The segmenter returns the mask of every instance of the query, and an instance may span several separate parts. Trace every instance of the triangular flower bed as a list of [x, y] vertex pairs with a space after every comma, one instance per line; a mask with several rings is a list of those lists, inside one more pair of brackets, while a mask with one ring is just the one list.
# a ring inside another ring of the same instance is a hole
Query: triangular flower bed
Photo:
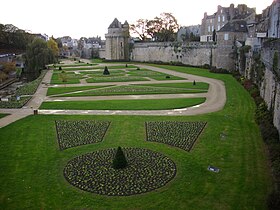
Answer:
[[169, 121], [161, 121], [157, 122], [146, 122], [146, 135], [147, 141], [157, 142], [166, 144], [180, 148], [184, 150], [189, 151], [191, 150], [195, 142], [203, 130], [207, 123], [205, 122], [189, 122]]
[[84, 120], [80, 120], [76, 121], [72, 120], [56, 120], [55, 123], [56, 123], [56, 127], [58, 142], [60, 149], [61, 150], [82, 145], [97, 143], [102, 141], [108, 128], [111, 122], [107, 121], [102, 121]]

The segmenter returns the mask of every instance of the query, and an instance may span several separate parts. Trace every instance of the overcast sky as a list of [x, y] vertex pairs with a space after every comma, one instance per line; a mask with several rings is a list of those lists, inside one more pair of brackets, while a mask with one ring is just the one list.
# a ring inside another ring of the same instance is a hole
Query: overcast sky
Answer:
[[261, 13], [263, 9], [272, 4], [273, 0], [183, 0], [141, 0], [137, 1], [127, 0], [78, 0], [50, 0], [46, 1], [38, 0], [3, 0], [1, 2], [0, 23], [5, 24], [12, 24], [21, 29], [28, 30], [34, 33], [44, 33], [55, 38], [68, 35], [74, 38], [98, 36], [104, 37], [108, 27], [115, 17], [122, 23], [127, 20], [130, 24], [141, 18], [146, 19], [151, 19], [163, 12], [172, 13], [178, 21], [180, 26], [184, 26], [200, 24], [204, 13], [212, 14], [217, 11], [217, 5], [228, 7], [232, 2], [236, 6], [239, 4], [246, 4], [250, 7], [256, 7], [257, 13]]

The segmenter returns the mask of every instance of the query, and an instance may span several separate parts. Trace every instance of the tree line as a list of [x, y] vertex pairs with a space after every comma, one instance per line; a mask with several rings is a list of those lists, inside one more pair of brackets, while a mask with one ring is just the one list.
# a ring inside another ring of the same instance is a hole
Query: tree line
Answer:
[[[29, 79], [33, 79], [37, 78], [40, 74], [41, 70], [44, 69], [46, 65], [52, 63], [56, 63], [58, 60], [59, 51], [58, 44], [53, 37], [47, 41], [43, 39], [38, 37], [36, 34], [32, 34], [20, 29], [15, 26], [11, 24], [0, 24], [0, 45], [1, 53], [8, 52], [18, 53], [22, 53], [25, 65], [23, 73], [27, 74]], [[8, 65], [2, 62], [2, 66], [6, 66]], [[2, 74], [6, 72], [4, 71]]]
[[132, 33], [137, 34], [142, 41], [146, 41], [149, 40], [162, 42], [171, 41], [175, 41], [176, 39], [176, 34], [179, 28], [179, 25], [176, 18], [170, 13], [161, 13], [159, 17], [157, 16], [153, 19], [152, 20], [144, 19], [138, 19], [135, 24], [130, 25], [130, 29]]

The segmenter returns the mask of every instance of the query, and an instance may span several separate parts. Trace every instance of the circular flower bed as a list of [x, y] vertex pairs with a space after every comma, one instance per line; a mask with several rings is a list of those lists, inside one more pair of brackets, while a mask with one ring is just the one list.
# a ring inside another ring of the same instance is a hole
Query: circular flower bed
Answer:
[[126, 157], [128, 165], [125, 169], [115, 169], [111, 166], [117, 149], [109, 149], [97, 151], [76, 157], [68, 162], [64, 170], [64, 176], [69, 183], [83, 190], [103, 195], [116, 196], [126, 196], [148, 192], [163, 186], [175, 177], [176, 171], [176, 165], [171, 159], [159, 153], [147, 149], [139, 148], [123, 148], [123, 151]]

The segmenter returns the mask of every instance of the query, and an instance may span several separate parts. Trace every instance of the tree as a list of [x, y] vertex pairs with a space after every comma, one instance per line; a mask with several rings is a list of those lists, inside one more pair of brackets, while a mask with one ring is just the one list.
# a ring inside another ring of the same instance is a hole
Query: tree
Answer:
[[23, 30], [18, 28], [15, 26], [11, 24], [5, 24], [7, 25], [0, 24], [0, 42], [1, 46], [0, 47], [4, 49], [13, 49], [13, 52], [15, 52], [15, 50], [22, 51], [24, 51], [29, 43], [31, 43], [34, 38], [34, 35], [28, 33]]
[[51, 38], [47, 41], [47, 45], [50, 50], [51, 48], [52, 53], [55, 58], [55, 60], [56, 62], [59, 54], [59, 50], [57, 42], [52, 38]]
[[124, 154], [120, 146], [119, 146], [116, 153], [114, 158], [113, 161], [113, 165], [112, 165], [114, 169], [122, 169], [126, 167], [127, 167], [128, 163]]
[[131, 29], [133, 33], [135, 33], [139, 35], [140, 39], [145, 40], [149, 37], [153, 39], [155, 41], [162, 41], [160, 42], [167, 41], [172, 41], [176, 40], [176, 34], [179, 28], [179, 26], [175, 17], [170, 13], [162, 13], [161, 12], [160, 17], [156, 17], [152, 20], [141, 19], [137, 20], [136, 24], [132, 24], [130, 29]]
[[38, 38], [33, 40], [33, 42], [29, 45], [28, 45], [25, 56], [25, 61], [26, 71], [29, 75], [30, 79], [34, 79], [38, 77], [40, 74], [41, 70], [45, 68], [46, 65], [54, 62], [54, 56], [52, 50], [48, 47], [47, 42], [42, 39]]
[[130, 31], [131, 29], [132, 33], [134, 33], [138, 35], [140, 39], [144, 41], [147, 40], [147, 39], [149, 35], [147, 30], [147, 26], [148, 20], [146, 19], [140, 19], [136, 21], [136, 24], [131, 24], [130, 27]]
[[14, 62], [4, 62], [0, 63], [2, 66], [3, 64], [3, 71], [4, 73], [9, 74], [11, 72], [16, 71], [16, 63]]

